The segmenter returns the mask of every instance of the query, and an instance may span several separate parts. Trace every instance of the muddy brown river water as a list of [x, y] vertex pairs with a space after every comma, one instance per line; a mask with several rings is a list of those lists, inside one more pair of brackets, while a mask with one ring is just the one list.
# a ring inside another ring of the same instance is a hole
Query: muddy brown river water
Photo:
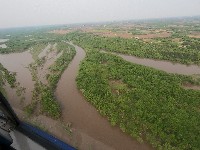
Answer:
[[[77, 46], [75, 46], [77, 53], [75, 57], [63, 74], [58, 84], [56, 91], [56, 96], [62, 107], [62, 113], [64, 120], [71, 122], [74, 128], [78, 130], [99, 141], [115, 149], [119, 149], [119, 150], [123, 149], [130, 150], [138, 149], [142, 150], [151, 149], [150, 145], [145, 144], [141, 144], [124, 133], [117, 127], [112, 127], [106, 118], [102, 117], [92, 105], [86, 101], [86, 100], [77, 88], [75, 79], [78, 73], [79, 67], [80, 62], [84, 59], [85, 53], [83, 49]], [[101, 149], [100, 146], [102, 145], [98, 145], [99, 149]]]
[[144, 58], [140, 58], [133, 56], [124, 55], [120, 54], [116, 54], [121, 57], [125, 60], [130, 62], [143, 65], [157, 69], [162, 70], [169, 73], [173, 73], [186, 75], [199, 74], [200, 74], [200, 67], [196, 65], [189, 65], [189, 66], [177, 63], [173, 63], [168, 61], [164, 61], [149, 59]]
[[[79, 67], [80, 62], [84, 59], [85, 55], [85, 51], [81, 48], [74, 45], [76, 49], [76, 54], [74, 58], [66, 70], [65, 70], [60, 79], [55, 92], [56, 97], [62, 107], [62, 115], [64, 121], [72, 123], [72, 127], [76, 130], [76, 133], [79, 133], [77, 140], [78, 143], [79, 141], [80, 149], [89, 149], [83, 146], [90, 143], [95, 150], [99, 149], [107, 149], [142, 150], [152, 149], [152, 147], [145, 143], [141, 144], [120, 130], [119, 127], [112, 127], [106, 118], [101, 116], [99, 112], [84, 98], [82, 94], [77, 88], [76, 82], [75, 80], [78, 73]], [[26, 104], [30, 103], [32, 94], [31, 92], [34, 86], [30, 72], [27, 67], [33, 60], [31, 55], [27, 50], [26, 52], [0, 55], [0, 62], [4, 67], [13, 72], [17, 72], [17, 80], [22, 86], [26, 88], [25, 101]], [[194, 74], [200, 74], [200, 67], [194, 65], [188, 66], [180, 64], [174, 64], [169, 62], [138, 58], [133, 56], [129, 56], [117, 54], [124, 59], [131, 62], [151, 67], [165, 71], [171, 73], [176, 73], [189, 75]], [[8, 94], [13, 95], [13, 91], [8, 88]], [[12, 95], [13, 100], [10, 101], [15, 101]], [[14, 102], [12, 106], [16, 105]]]
[[[27, 68], [30, 63], [33, 62], [32, 55], [28, 52], [30, 51], [25, 51], [27, 52], [18, 53], [6, 54], [0, 55], [0, 63], [7, 69], [12, 72], [16, 72], [17, 73], [16, 78], [18, 83], [19, 81], [20, 85], [21, 86], [26, 88], [25, 98], [25, 102], [24, 100], [25, 105], [29, 104], [31, 101], [32, 95], [32, 91], [34, 86], [34, 82], [32, 81], [32, 77], [30, 72], [28, 68]], [[9, 95], [12, 95], [12, 90], [8, 87], [6, 87], [7, 91], [8, 98], [10, 98]], [[11, 102], [16, 101], [15, 98], [17, 97], [12, 96], [11, 98], [15, 100], [11, 100]]]

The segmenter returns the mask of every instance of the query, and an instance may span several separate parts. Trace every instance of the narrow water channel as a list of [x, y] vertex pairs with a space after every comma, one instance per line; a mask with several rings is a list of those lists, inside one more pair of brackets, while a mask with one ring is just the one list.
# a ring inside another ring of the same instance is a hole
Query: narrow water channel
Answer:
[[[194, 65], [186, 65], [178, 63], [173, 63], [168, 61], [158, 60], [143, 58], [141, 58], [133, 56], [127, 55], [116, 53], [111, 53], [117, 55], [121, 57], [125, 60], [130, 62], [142, 65], [150, 67], [167, 72], [168, 73], [173, 73], [187, 75], [200, 74], [200, 66]], [[102, 52], [109, 53], [106, 51], [102, 51], [104, 50], [100, 51]]]
[[161, 70], [162, 70], [169, 73], [173, 73], [186, 75], [199, 74], [200, 74], [200, 67], [196, 65], [189, 65], [189, 66], [177, 63], [172, 63], [172, 62], [156, 60], [150, 59], [145, 59], [144, 57], [144, 59], [133, 56], [124, 55], [120, 54], [117, 54], [121, 57], [127, 61], [143, 65], [155, 68]]
[[[142, 150], [153, 149], [149, 145], [145, 144], [141, 144], [132, 138], [128, 135], [124, 133], [117, 127], [112, 127], [106, 118], [101, 116], [93, 106], [88, 102], [86, 100], [81, 93], [77, 88], [75, 79], [78, 73], [79, 67], [80, 62], [84, 59], [85, 53], [83, 49], [75, 45], [76, 51], [76, 55], [68, 67], [62, 75], [57, 87], [55, 94], [58, 100], [62, 107], [62, 114], [64, 121], [72, 123], [73, 128], [80, 131], [96, 140], [101, 142], [110, 147], [114, 149], [125, 150]], [[81, 141], [84, 141], [84, 137], [80, 137]], [[98, 149], [102, 149], [99, 146]]]

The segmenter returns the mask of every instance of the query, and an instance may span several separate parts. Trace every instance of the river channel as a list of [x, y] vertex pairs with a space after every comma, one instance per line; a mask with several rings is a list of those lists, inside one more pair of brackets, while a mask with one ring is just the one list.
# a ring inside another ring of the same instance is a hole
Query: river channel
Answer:
[[[78, 75], [79, 65], [86, 55], [84, 50], [78, 46], [74, 45], [76, 50], [76, 54], [74, 58], [62, 75], [58, 83], [55, 95], [62, 108], [62, 116], [64, 121], [72, 123], [74, 129], [81, 133], [80, 141], [84, 141], [84, 134], [90, 137], [96, 141], [100, 141], [100, 143], [103, 143], [102, 149], [104, 149], [106, 144], [108, 149], [128, 149], [126, 150], [138, 149], [142, 150], [153, 149], [148, 144], [144, 143], [142, 144], [132, 138], [128, 135], [124, 133], [117, 127], [112, 127], [106, 118], [101, 116], [99, 112], [86, 100], [82, 94], [78, 89], [76, 83], [76, 76]], [[31, 102], [31, 92], [34, 87], [34, 82], [32, 81], [32, 77], [27, 67], [33, 60], [31, 55], [28, 51], [21, 53], [14, 53], [10, 54], [0, 55], [0, 63], [6, 68], [10, 71], [18, 73], [16, 77], [18, 82], [20, 82], [21, 86], [25, 87], [26, 91], [25, 100], [27, 104]], [[193, 65], [189, 66], [180, 64], [174, 64], [170, 62], [138, 58], [133, 56], [129, 56], [118, 54], [117, 55], [130, 62], [131, 62], [151, 67], [165, 71], [169, 73], [175, 73], [189, 75], [196, 74], [200, 74], [200, 67]], [[97, 148], [101, 150], [101, 147]], [[101, 146], [101, 144], [97, 145]]]

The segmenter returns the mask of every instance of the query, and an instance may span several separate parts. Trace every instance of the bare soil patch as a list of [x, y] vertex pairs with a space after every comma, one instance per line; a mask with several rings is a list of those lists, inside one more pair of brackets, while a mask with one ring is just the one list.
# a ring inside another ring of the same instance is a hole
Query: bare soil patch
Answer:
[[128, 87], [127, 84], [123, 83], [123, 81], [121, 80], [111, 80], [110, 79], [109, 84], [111, 88], [112, 94], [116, 95], [120, 95], [120, 92], [121, 94], [124, 90], [125, 89], [129, 88]]
[[124, 33], [110, 32], [106, 32], [102, 33], [94, 33], [94, 34], [106, 37], [119, 37], [127, 39], [129, 39], [133, 38], [133, 35], [128, 33]]
[[49, 46], [46, 46], [38, 56], [40, 58], [45, 57], [50, 50], [51, 46], [51, 44], [47, 45]]
[[97, 30], [89, 28], [85, 29], [82, 29], [83, 32], [94, 33], [92, 34], [98, 35], [104, 37], [119, 37], [128, 39], [133, 38], [133, 35], [127, 32], [122, 31], [116, 32], [111, 31], [107, 30]]
[[162, 32], [160, 33], [147, 34], [141, 35], [134, 35], [135, 38], [141, 39], [145, 39], [158, 38], [164, 38], [172, 36], [171, 35], [171, 33], [167, 32]]
[[200, 86], [194, 85], [190, 83], [185, 83], [181, 86], [185, 89], [189, 89], [196, 90], [200, 90]]
[[146, 34], [136, 35], [134, 35], [130, 33], [129, 34], [127, 30], [120, 31], [122, 30], [114, 32], [106, 29], [104, 30], [98, 30], [90, 28], [85, 28], [87, 29], [82, 29], [83, 32], [93, 33], [93, 34], [105, 37], [119, 37], [127, 39], [135, 38], [142, 39], [146, 39], [161, 38], [170, 37], [171, 35], [171, 33], [164, 30], [156, 30], [152, 32], [154, 33], [147, 31]]
[[72, 32], [72, 30], [67, 30], [61, 29], [59, 30], [55, 30], [48, 32], [51, 33], [58, 34], [62, 35]]
[[172, 39], [173, 42], [177, 42], [178, 43], [182, 41], [182, 39], [180, 38], [176, 38]]
[[200, 32], [191, 32], [188, 36], [192, 38], [200, 38]]

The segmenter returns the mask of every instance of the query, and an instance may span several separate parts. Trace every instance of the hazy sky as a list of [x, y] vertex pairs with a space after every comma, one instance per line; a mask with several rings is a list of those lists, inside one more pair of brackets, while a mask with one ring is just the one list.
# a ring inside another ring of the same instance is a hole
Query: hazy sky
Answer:
[[121, 20], [132, 19], [155, 18], [166, 17], [181, 16], [185, 16], [200, 15], [200, 0], [0, 0], [0, 28], [8, 27], [29, 26], [41, 25], [54, 24], [65, 24], [74, 23], [93, 22], [106, 21]]

